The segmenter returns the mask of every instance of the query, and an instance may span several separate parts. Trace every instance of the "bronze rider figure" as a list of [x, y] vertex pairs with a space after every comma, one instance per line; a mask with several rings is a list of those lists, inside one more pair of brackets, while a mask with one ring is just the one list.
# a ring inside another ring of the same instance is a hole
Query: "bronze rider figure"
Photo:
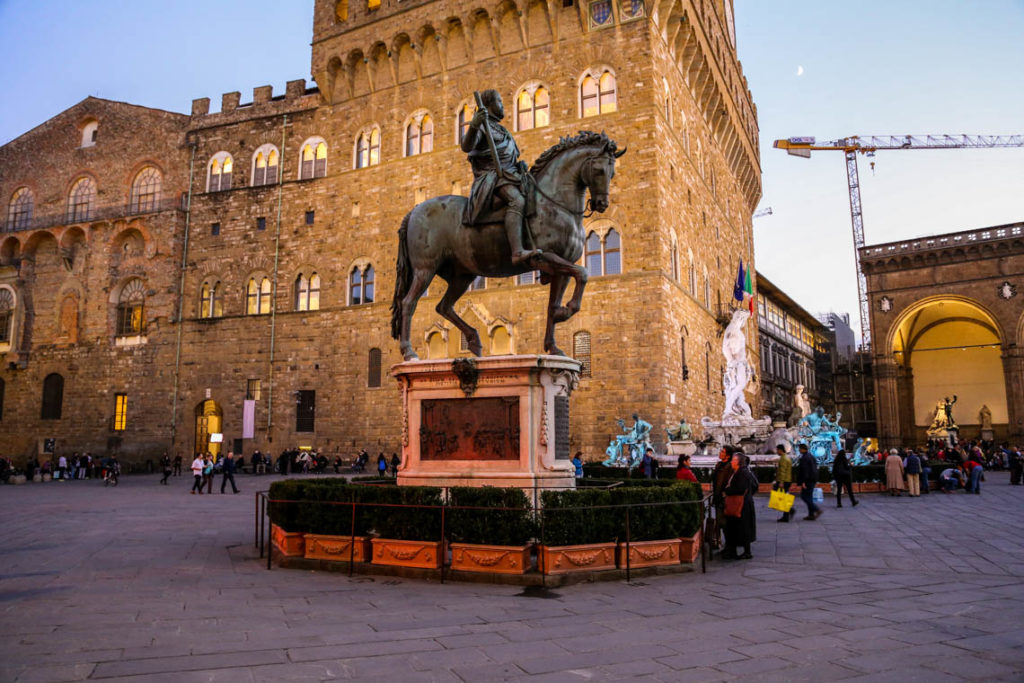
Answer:
[[[523, 245], [523, 232], [526, 201], [522, 189], [524, 177], [527, 172], [525, 164], [519, 160], [519, 150], [512, 135], [500, 122], [504, 118], [505, 112], [500, 94], [496, 90], [490, 89], [483, 92], [480, 98], [485, 108], [476, 111], [461, 144], [462, 150], [467, 153], [475, 176], [463, 221], [466, 225], [474, 225], [491, 212], [496, 196], [505, 206], [504, 227], [511, 250], [511, 262], [517, 265], [525, 263], [542, 252], [538, 249], [525, 249]], [[485, 122], [494, 144], [494, 153], [484, 130]], [[494, 156], [495, 151], [498, 162], [496, 167]]]

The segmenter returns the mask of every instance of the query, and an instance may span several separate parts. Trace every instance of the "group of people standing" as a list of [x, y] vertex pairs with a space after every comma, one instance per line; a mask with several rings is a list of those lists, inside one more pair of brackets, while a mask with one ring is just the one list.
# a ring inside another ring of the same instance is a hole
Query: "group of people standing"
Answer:
[[[194, 477], [194, 482], [191, 492], [192, 496], [197, 493], [202, 494], [205, 486], [207, 494], [212, 494], [213, 490], [214, 468], [214, 462], [212, 454], [208, 452], [201, 455], [197, 454], [191, 465], [191, 470]], [[236, 469], [236, 464], [233, 453], [229, 452], [219, 465], [222, 476], [220, 491], [223, 495], [226, 491], [226, 486], [229, 481], [235, 495], [240, 492], [235, 483], [234, 476]], [[169, 459], [165, 453], [164, 478], [161, 483], [167, 483]]]

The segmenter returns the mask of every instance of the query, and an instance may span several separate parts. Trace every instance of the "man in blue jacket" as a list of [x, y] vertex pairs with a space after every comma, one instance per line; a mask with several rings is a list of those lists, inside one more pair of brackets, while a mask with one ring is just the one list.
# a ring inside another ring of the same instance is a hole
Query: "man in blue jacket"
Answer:
[[804, 519], [808, 521], [814, 521], [822, 514], [822, 510], [813, 502], [813, 492], [818, 480], [818, 468], [816, 460], [809, 452], [806, 444], [799, 444], [800, 458], [797, 465], [796, 478], [796, 483], [802, 486], [801, 497], [808, 509], [808, 515]]

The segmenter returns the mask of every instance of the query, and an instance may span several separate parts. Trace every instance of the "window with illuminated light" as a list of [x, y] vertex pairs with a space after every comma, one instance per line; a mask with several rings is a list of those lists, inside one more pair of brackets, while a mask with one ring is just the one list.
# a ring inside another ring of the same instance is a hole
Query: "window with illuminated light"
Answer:
[[601, 71], [586, 72], [580, 82], [580, 107], [581, 117], [586, 118], [611, 113], [617, 111], [617, 92], [615, 75], [609, 70], [605, 69]]
[[227, 190], [231, 189], [232, 184], [233, 160], [230, 154], [226, 152], [219, 152], [212, 157], [208, 167], [207, 192], [214, 192]]
[[256, 150], [253, 156], [252, 179], [252, 186], [272, 185], [278, 181], [279, 163], [279, 154], [277, 148], [271, 144], [264, 144]]
[[311, 273], [299, 273], [296, 279], [295, 286], [295, 311], [315, 311], [320, 309], [320, 276], [315, 272]]
[[548, 90], [540, 84], [533, 84], [524, 87], [520, 90], [515, 99], [516, 111], [516, 130], [521, 131], [547, 126], [550, 122], [550, 96]]
[[199, 318], [218, 318], [223, 316], [223, 289], [221, 283], [215, 280], [208, 280], [201, 285], [200, 296], [200, 301]]
[[125, 284], [119, 295], [116, 312], [116, 335], [120, 337], [140, 336], [144, 333], [145, 288], [142, 280], [134, 277]]
[[13, 325], [13, 321], [15, 309], [15, 297], [13, 292], [10, 288], [4, 287], [0, 287], [0, 344], [10, 344], [12, 340]]
[[410, 118], [405, 129], [405, 156], [413, 156], [424, 153], [430, 153], [433, 149], [433, 141], [434, 127], [432, 119], [429, 114], [422, 112]]
[[357, 138], [355, 152], [355, 160], [354, 165], [356, 169], [377, 165], [380, 163], [380, 159], [381, 137], [379, 128], [375, 126], [371, 129], [361, 132]]
[[321, 138], [311, 138], [304, 143], [301, 148], [301, 156], [299, 170], [299, 179], [320, 178], [326, 176], [327, 160], [327, 146], [325, 141]]
[[271, 280], [265, 276], [254, 276], [249, 279], [246, 288], [246, 315], [264, 315], [271, 313], [272, 289]]

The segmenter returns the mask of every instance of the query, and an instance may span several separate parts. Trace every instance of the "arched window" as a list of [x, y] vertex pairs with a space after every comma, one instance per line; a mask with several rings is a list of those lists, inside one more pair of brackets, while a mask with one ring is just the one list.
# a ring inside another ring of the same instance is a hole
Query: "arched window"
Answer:
[[368, 355], [368, 365], [367, 386], [370, 388], [376, 388], [381, 386], [381, 350], [378, 348], [370, 348]]
[[302, 272], [297, 276], [295, 284], [295, 310], [300, 311], [312, 311], [319, 310], [320, 296], [320, 277], [315, 271], [308, 276]]
[[547, 89], [540, 85], [526, 86], [521, 90], [516, 99], [516, 114], [517, 130], [522, 131], [547, 126], [550, 122], [550, 97]]
[[327, 145], [321, 138], [312, 138], [304, 143], [301, 149], [301, 158], [299, 170], [299, 178], [302, 179], [326, 177], [327, 153]]
[[580, 108], [581, 116], [585, 118], [615, 112], [617, 108], [616, 78], [608, 69], [600, 73], [586, 73], [580, 83]]
[[141, 213], [153, 211], [157, 208], [162, 179], [161, 173], [155, 168], [151, 166], [147, 166], [138, 173], [133, 182], [131, 192], [130, 207], [131, 213]]
[[208, 167], [207, 192], [216, 192], [230, 189], [232, 185], [233, 159], [227, 152], [218, 152], [211, 160]]
[[591, 232], [586, 239], [585, 264], [589, 276], [599, 276], [603, 274], [602, 270], [601, 247], [601, 237], [595, 232]]
[[137, 336], [144, 334], [144, 315], [145, 289], [142, 280], [138, 278], [133, 278], [127, 282], [122, 289], [118, 299], [117, 309], [116, 336], [126, 337]]
[[44, 379], [43, 387], [42, 400], [41, 419], [46, 420], [57, 420], [61, 419], [62, 413], [63, 389], [64, 381], [62, 375], [53, 372]]
[[91, 177], [83, 177], [74, 183], [69, 193], [67, 218], [70, 223], [87, 221], [92, 215], [96, 191], [95, 183]]
[[585, 246], [585, 265], [590, 276], [612, 275], [621, 273], [621, 241], [618, 233], [614, 228], [608, 230], [603, 239], [594, 230], [588, 235]]
[[96, 144], [98, 133], [98, 122], [94, 120], [85, 124], [82, 129], [81, 148], [90, 147]]
[[252, 180], [251, 186], [258, 186], [275, 184], [278, 180], [279, 156], [277, 148], [271, 144], [264, 144], [256, 150], [253, 159]]
[[223, 301], [222, 286], [219, 281], [207, 281], [202, 286], [200, 296], [200, 305], [199, 318], [218, 318], [223, 316]]
[[511, 353], [511, 335], [506, 327], [500, 325], [495, 327], [491, 333], [491, 355], [507, 355]]
[[474, 113], [473, 109], [468, 103], [464, 103], [458, 111], [456, 118], [456, 141], [460, 146], [468, 130]]
[[361, 132], [357, 139], [356, 147], [355, 168], [363, 168], [379, 164], [380, 160], [380, 129], [374, 126], [371, 130]]
[[592, 377], [591, 350], [591, 336], [589, 332], [585, 331], [580, 331], [573, 334], [573, 358], [581, 362], [581, 377]]
[[429, 359], [445, 358], [447, 355], [447, 349], [446, 342], [442, 333], [435, 331], [430, 334], [427, 339], [427, 344], [428, 350], [427, 355]]
[[257, 276], [250, 278], [247, 285], [246, 296], [246, 315], [260, 315], [269, 314], [271, 309], [271, 283], [270, 278]]
[[374, 269], [372, 265], [368, 265], [363, 268], [355, 266], [350, 273], [350, 305], [358, 305], [370, 303], [374, 302]]
[[10, 344], [12, 340], [13, 321], [15, 306], [15, 298], [13, 292], [8, 288], [4, 287], [0, 289], [0, 344]]
[[433, 123], [429, 114], [421, 113], [410, 120], [406, 127], [406, 145], [405, 150], [406, 156], [414, 156], [419, 154], [431, 152], [433, 148]]
[[31, 220], [34, 202], [33, 193], [26, 187], [21, 187], [15, 191], [9, 204], [8, 213], [7, 228], [9, 231], [25, 229], [28, 228]]

